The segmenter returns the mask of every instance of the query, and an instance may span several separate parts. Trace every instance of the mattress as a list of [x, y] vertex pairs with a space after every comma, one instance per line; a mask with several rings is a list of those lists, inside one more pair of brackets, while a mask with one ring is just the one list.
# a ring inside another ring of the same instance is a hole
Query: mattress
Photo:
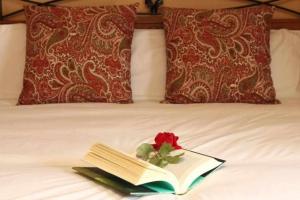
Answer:
[[300, 99], [284, 99], [279, 105], [227, 104], [198, 104], [180, 105], [162, 104], [151, 101], [140, 101], [133, 104], [111, 104], [97, 103], [75, 104], [57, 104], [26, 106], [15, 106], [15, 102], [6, 100], [0, 101], [0, 200], [16, 199], [21, 200], [54, 199], [75, 200], [109, 199], [136, 199], [135, 197], [125, 196], [110, 189], [79, 176], [70, 168], [74, 166], [88, 166], [81, 159], [92, 144], [99, 142], [107, 144], [128, 153], [133, 153], [139, 144], [145, 142], [151, 143], [156, 133], [164, 131], [173, 132], [180, 137], [179, 142], [185, 148], [218, 157], [227, 160], [224, 166], [187, 194], [182, 196], [168, 195], [146, 196], [139, 199], [157, 199], [242, 200], [264, 200], [268, 199], [277, 200], [287, 199], [292, 200], [300, 200]]

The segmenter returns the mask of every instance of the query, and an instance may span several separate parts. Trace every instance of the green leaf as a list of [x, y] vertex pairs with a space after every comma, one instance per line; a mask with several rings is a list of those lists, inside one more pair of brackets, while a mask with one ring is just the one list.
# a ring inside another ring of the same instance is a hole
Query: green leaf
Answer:
[[180, 157], [184, 155], [184, 152], [181, 153], [174, 156], [179, 157]]
[[179, 162], [181, 158], [177, 156], [171, 157], [173, 156], [167, 156], [166, 159], [169, 163], [174, 164], [178, 163]]
[[177, 164], [179, 161], [180, 163], [181, 157], [182, 156], [185, 154], [183, 153], [180, 154], [175, 156], [167, 156], [165, 159], [169, 162], [167, 163], [173, 164]]
[[144, 160], [148, 160], [150, 153], [154, 151], [154, 149], [152, 145], [147, 143], [145, 143], [141, 144], [137, 149], [136, 157], [137, 155], [137, 157], [142, 159]]
[[168, 165], [168, 161], [167, 161], [163, 159], [162, 158], [159, 164], [159, 167], [163, 168], [167, 166]]
[[159, 150], [159, 153], [162, 157], [166, 157], [170, 152], [174, 150], [174, 148], [170, 145], [172, 144], [167, 143], [163, 143]]
[[169, 155], [172, 156], [179, 156], [177, 155], [181, 156], [184, 155], [184, 151], [181, 149], [177, 150], [175, 150], [170, 153]]
[[161, 158], [161, 157], [156, 156], [152, 158], [149, 160], [150, 163], [159, 167], [163, 168], [168, 165], [168, 161]]
[[159, 166], [160, 166], [160, 163], [162, 159], [160, 158], [162, 157], [153, 156], [155, 157], [150, 158], [149, 162], [154, 165]]

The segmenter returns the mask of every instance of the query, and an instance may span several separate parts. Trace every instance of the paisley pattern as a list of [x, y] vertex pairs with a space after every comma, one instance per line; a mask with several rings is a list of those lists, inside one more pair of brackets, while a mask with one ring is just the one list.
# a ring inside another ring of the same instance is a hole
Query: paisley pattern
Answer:
[[172, 103], [203, 103], [210, 102], [231, 103], [235, 102], [269, 104], [277, 103], [271, 75], [270, 64], [270, 50], [269, 46], [270, 28], [270, 23], [273, 12], [272, 8], [262, 6], [258, 7], [239, 9], [222, 9], [210, 11], [203, 11], [194, 9], [168, 8], [163, 8], [163, 17], [167, 43], [167, 76], [165, 102]]
[[131, 43], [133, 35], [136, 12], [137, 5], [123, 6], [85, 7], [78, 8], [73, 7], [47, 7], [29, 6], [25, 8], [26, 21], [27, 25], [27, 39], [26, 62], [23, 89], [19, 99], [19, 104], [69, 103], [86, 102], [132, 103], [132, 97], [130, 75]]

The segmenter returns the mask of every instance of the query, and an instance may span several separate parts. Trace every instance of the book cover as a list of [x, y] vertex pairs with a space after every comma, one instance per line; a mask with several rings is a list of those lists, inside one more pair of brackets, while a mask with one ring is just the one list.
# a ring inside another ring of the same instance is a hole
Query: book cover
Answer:
[[126, 194], [138, 196], [155, 194], [160, 193], [165, 193], [184, 194], [204, 180], [204, 178], [222, 165], [226, 161], [211, 156], [183, 149], [184, 157], [180, 163], [176, 164], [170, 164], [164, 169], [153, 165], [128, 154], [123, 153], [102, 144], [97, 144], [92, 146], [85, 159], [86, 161], [95, 166], [96, 167], [74, 167], [73, 169], [83, 176], [87, 177], [96, 182], [109, 187]]

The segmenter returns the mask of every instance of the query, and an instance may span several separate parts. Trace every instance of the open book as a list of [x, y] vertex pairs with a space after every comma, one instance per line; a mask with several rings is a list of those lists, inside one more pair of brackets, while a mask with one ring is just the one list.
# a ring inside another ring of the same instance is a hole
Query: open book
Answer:
[[98, 168], [88, 167], [74, 167], [73, 169], [86, 176], [96, 181], [107, 185], [121, 191], [129, 193], [133, 195], [140, 195], [156, 193], [167, 193], [184, 194], [195, 185], [199, 183], [207, 175], [224, 163], [225, 161], [217, 158], [186, 150], [184, 150], [184, 155], [181, 162], [177, 164], [170, 164], [165, 168], [161, 168], [128, 154], [121, 152], [102, 144], [96, 144], [91, 147], [84, 160]]

